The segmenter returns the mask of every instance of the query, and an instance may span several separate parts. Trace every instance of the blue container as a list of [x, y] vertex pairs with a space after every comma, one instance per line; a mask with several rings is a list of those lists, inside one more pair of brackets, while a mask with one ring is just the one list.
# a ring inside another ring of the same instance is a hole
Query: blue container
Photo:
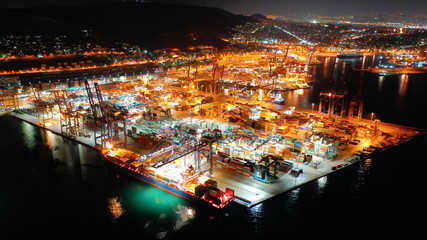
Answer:
[[302, 147], [302, 141], [295, 141], [295, 148], [297, 149], [301, 149]]

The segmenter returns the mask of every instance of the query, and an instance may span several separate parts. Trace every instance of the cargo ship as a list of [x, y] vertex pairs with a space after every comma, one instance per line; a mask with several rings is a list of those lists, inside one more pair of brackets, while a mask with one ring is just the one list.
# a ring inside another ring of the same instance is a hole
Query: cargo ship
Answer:
[[[207, 204], [219, 209], [223, 208], [234, 200], [234, 190], [227, 188], [223, 191], [217, 188], [217, 182], [214, 180], [204, 175], [199, 174], [192, 168], [181, 169], [172, 167], [168, 169], [169, 171], [163, 171], [150, 166], [151, 164], [138, 154], [126, 149], [115, 148], [113, 149], [106, 149], [102, 151], [104, 159], [118, 166], [126, 173], [138, 179], [175, 195], [191, 201]], [[170, 163], [174, 165], [179, 163]]]

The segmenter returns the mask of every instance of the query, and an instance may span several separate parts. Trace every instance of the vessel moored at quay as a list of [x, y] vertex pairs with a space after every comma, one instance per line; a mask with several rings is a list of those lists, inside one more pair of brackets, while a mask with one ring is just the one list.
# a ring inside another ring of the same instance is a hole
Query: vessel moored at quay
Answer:
[[[199, 174], [191, 167], [178, 174], [178, 168], [171, 166], [165, 170], [159, 170], [146, 164], [142, 161], [140, 155], [125, 149], [114, 148], [116, 149], [107, 149], [102, 152], [104, 159], [118, 166], [126, 173], [140, 180], [166, 191], [170, 193], [188, 200], [204, 203], [220, 209], [226, 206], [234, 200], [234, 191], [226, 187], [225, 191], [218, 189], [216, 181], [204, 175]], [[177, 165], [181, 164], [180, 160], [170, 163], [172, 165]]]

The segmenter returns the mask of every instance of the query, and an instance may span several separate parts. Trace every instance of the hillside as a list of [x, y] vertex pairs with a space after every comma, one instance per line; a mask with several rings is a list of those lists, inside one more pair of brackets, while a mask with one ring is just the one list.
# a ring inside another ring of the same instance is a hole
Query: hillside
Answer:
[[49, 34], [53, 35], [62, 34], [73, 34], [79, 32], [79, 28], [73, 24], [68, 23], [57, 20], [52, 18], [39, 16], [19, 11], [20, 10], [0, 8], [0, 34], [26, 34], [30, 35], [37, 34]]
[[[0, 13], [7, 12], [9, 16], [0, 18], [7, 21], [7, 28], [0, 28], [0, 32], [38, 32], [74, 32], [84, 29], [93, 29], [96, 35], [105, 37], [113, 41], [123, 41], [136, 44], [151, 49], [174, 47], [182, 48], [187, 46], [205, 44], [222, 47], [226, 44], [219, 38], [228, 36], [228, 30], [238, 24], [258, 21], [250, 17], [235, 15], [222, 9], [209, 7], [155, 3], [111, 3], [107, 4], [97, 4], [68, 7], [49, 5], [16, 10], [0, 9]], [[25, 27], [27, 23], [29, 27]]]

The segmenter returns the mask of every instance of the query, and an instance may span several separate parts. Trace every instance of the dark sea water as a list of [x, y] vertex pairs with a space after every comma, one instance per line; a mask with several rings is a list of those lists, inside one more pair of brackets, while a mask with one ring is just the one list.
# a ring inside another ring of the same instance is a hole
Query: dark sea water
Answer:
[[[385, 122], [427, 129], [427, 114], [423, 114], [427, 111], [427, 74], [401, 74], [382, 76], [366, 71], [354, 71], [353, 68], [360, 69], [362, 64], [361, 59], [341, 59], [336, 62], [336, 58], [319, 59], [324, 63], [313, 66], [310, 72], [312, 74], [314, 82], [310, 89], [285, 92], [285, 99], [287, 104], [297, 106], [311, 110], [311, 104], [314, 103], [314, 110], [318, 110], [319, 100], [319, 94], [323, 91], [341, 91], [347, 93], [348, 99], [355, 97], [360, 91], [363, 98], [363, 118], [370, 119], [373, 112], [375, 118]], [[368, 59], [364, 65], [366, 70], [368, 66]]]
[[[422, 136], [379, 155], [369, 161], [360, 162], [264, 202], [251, 208], [246, 208], [234, 203], [221, 211], [205, 208], [165, 192], [121, 173], [103, 161], [97, 151], [8, 116], [1, 116], [0, 124], [0, 239], [17, 239], [23, 236], [38, 239], [331, 239], [426, 239], [427, 229], [426, 167], [427, 155], [427, 136]], [[384, 121], [405, 124], [417, 127], [426, 127], [425, 112], [427, 81], [425, 75], [411, 75], [402, 81], [400, 76], [388, 76], [380, 80], [377, 75], [364, 72], [353, 72], [349, 80], [344, 66], [340, 71], [353, 91], [362, 85], [365, 102], [365, 113], [375, 112], [376, 116]], [[340, 78], [339, 74], [329, 70], [324, 66], [318, 66], [313, 73], [317, 81], [310, 90], [287, 92], [287, 102], [309, 109], [320, 91], [329, 87], [334, 78]]]

